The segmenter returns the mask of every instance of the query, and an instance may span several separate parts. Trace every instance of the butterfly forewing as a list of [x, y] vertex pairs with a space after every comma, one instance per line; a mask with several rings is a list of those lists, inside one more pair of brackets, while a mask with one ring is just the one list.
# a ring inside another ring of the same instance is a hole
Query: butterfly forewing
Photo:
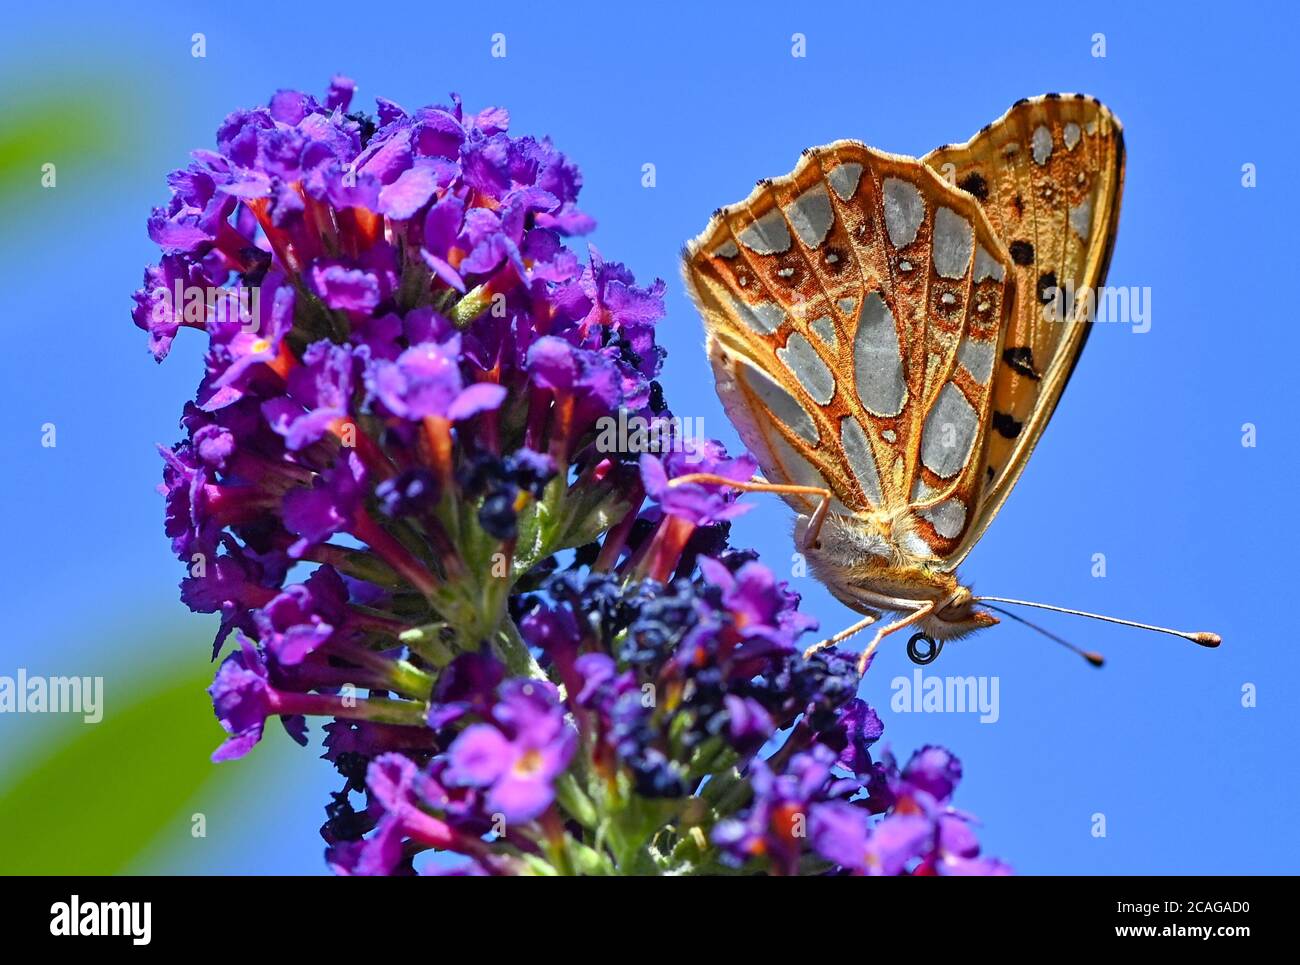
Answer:
[[1096, 292], [1103, 283], [1114, 241], [1123, 180], [1124, 154], [1121, 126], [1101, 103], [1082, 95], [1061, 94], [1024, 100], [965, 144], [940, 148], [922, 160], [979, 201], [992, 227], [1012, 257], [1018, 299], [992, 379], [992, 430], [985, 453], [983, 471], [987, 486], [976, 524], [968, 529], [955, 560], [969, 551], [1010, 491], [1052, 413], [1090, 330], [1085, 292]]
[[[772, 481], [829, 487], [837, 496], [831, 511], [846, 514], [912, 514], [907, 529], [925, 543], [916, 553], [943, 559], [954, 553], [975, 517], [985, 479], [981, 470], [991, 413], [991, 378], [1013, 302], [1011, 261], [973, 196], [955, 189], [919, 160], [877, 152], [856, 142], [845, 141], [809, 151], [790, 176], [761, 183], [746, 201], [720, 211], [687, 250], [686, 275], [705, 319], [709, 351], [726, 411]], [[806, 512], [816, 500], [793, 495], [790, 502]]]

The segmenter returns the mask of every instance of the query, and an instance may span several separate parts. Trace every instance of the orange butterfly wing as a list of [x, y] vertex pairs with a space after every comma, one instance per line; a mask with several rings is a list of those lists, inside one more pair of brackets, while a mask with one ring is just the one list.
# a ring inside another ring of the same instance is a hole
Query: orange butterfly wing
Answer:
[[[1012, 263], [974, 197], [953, 187], [916, 159], [878, 152], [857, 142], [843, 141], [807, 152], [792, 174], [760, 184], [746, 201], [719, 211], [685, 253], [685, 275], [705, 321], [708, 349], [725, 409], [771, 481], [827, 487], [836, 495], [831, 511], [844, 515], [911, 515], [917, 555], [945, 559], [955, 552], [973, 523], [985, 483], [982, 467], [992, 413], [991, 379], [1013, 303]], [[803, 513], [815, 508], [809, 497], [786, 496]]]
[[922, 158], [926, 164], [978, 199], [991, 225], [1011, 255], [1018, 297], [992, 384], [992, 427], [983, 470], [988, 486], [977, 524], [969, 530], [955, 559], [960, 559], [975, 543], [1012, 489], [1056, 406], [1091, 329], [1083, 293], [1103, 286], [1116, 234], [1125, 160], [1122, 129], [1115, 115], [1093, 98], [1072, 94], [1048, 95], [1021, 101], [965, 144], [943, 147]]

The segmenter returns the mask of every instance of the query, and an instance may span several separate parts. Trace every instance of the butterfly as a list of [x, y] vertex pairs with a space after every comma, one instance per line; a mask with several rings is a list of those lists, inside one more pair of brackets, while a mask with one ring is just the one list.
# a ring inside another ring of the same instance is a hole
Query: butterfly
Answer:
[[[1205, 646], [1218, 646], [1217, 634], [1175, 631], [1047, 605], [972, 594], [955, 571], [985, 531], [1022, 473], [1075, 367], [1090, 330], [1090, 299], [1077, 296], [1101, 288], [1114, 247], [1125, 166], [1122, 125], [1097, 99], [1079, 94], [1049, 94], [1020, 102], [965, 143], [944, 146], [919, 159], [883, 152], [851, 139], [807, 150], [790, 175], [760, 182], [745, 201], [718, 210], [683, 254], [686, 282], [704, 320], [707, 351], [725, 410], [764, 474], [741, 484], [702, 473], [677, 479], [674, 484], [712, 484], [779, 493], [796, 511], [795, 537], [813, 573], [841, 602], [863, 615], [861, 620], [808, 651], [839, 643], [873, 624], [880, 624], [859, 660], [862, 671], [885, 636], [912, 627], [909, 656], [927, 664], [946, 642], [998, 623], [997, 603], [1037, 606], [1179, 635]], [[1099, 655], [1077, 651], [1099, 666]]]

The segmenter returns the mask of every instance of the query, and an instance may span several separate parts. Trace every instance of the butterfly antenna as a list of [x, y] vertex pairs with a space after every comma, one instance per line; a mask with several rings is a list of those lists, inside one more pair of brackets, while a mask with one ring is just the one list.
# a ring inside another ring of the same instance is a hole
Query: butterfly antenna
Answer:
[[996, 603], [1037, 608], [1094, 619], [1102, 621], [1176, 636], [1208, 648], [1218, 647], [1222, 641], [1218, 634], [1204, 631], [1196, 632], [1183, 631], [1136, 622], [1084, 611], [1041, 603], [988, 596], [975, 597], [973, 602], [982, 603]]
[[1103, 667], [1105, 658], [1099, 653], [1085, 650], [1039, 625], [1012, 612], [1001, 607], [985, 603], [988, 608], [1004, 615], [1030, 628], [1082, 657], [1090, 664], [1095, 667]]

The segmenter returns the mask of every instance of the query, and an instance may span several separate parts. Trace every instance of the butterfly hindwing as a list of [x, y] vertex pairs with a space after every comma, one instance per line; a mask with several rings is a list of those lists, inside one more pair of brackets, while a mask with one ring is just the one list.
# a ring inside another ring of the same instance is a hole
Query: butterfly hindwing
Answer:
[[977, 540], [1014, 485], [1054, 409], [1090, 331], [1085, 292], [1097, 292], [1103, 285], [1115, 237], [1124, 171], [1123, 131], [1117, 119], [1099, 102], [1083, 95], [1059, 94], [1023, 100], [965, 144], [939, 148], [922, 160], [979, 201], [989, 221], [1011, 256], [1018, 297], [992, 379], [992, 427], [982, 469], [987, 486], [976, 524], [968, 530], [952, 562], [958, 562]]
[[[990, 424], [992, 375], [1013, 301], [1012, 262], [973, 196], [954, 188], [917, 159], [881, 153], [856, 142], [844, 141], [809, 151], [791, 175], [761, 183], [745, 202], [719, 211], [686, 253], [686, 277], [705, 319], [709, 351], [726, 411], [772, 481], [829, 487], [837, 497], [831, 511], [844, 514], [908, 515], [910, 530], [926, 544], [920, 555], [944, 558], [956, 550], [975, 517], [985, 479], [980, 470]], [[793, 495], [788, 501], [806, 513], [816, 501]]]

